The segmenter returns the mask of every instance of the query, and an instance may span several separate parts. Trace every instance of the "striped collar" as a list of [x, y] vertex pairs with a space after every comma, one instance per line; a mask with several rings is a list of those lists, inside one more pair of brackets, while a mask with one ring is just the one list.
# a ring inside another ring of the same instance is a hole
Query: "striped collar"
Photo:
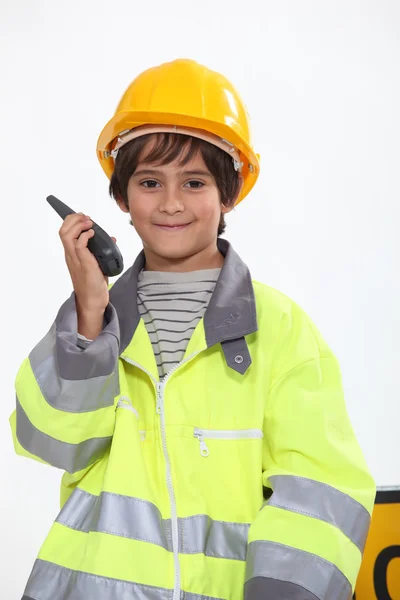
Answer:
[[[217, 243], [218, 249], [225, 258], [221, 273], [204, 316], [204, 327], [207, 345], [209, 347], [221, 342], [238, 339], [257, 331], [257, 323], [255, 299], [250, 273], [248, 268], [227, 240], [218, 238]], [[137, 304], [137, 284], [138, 276], [145, 264], [145, 255], [143, 249], [131, 267], [124, 273], [112, 287], [110, 291], [110, 301], [117, 311], [120, 328], [120, 353], [123, 353], [131, 341], [140, 320], [140, 316]]]
[[186, 272], [153, 271], [142, 270], [138, 275], [138, 292], [143, 288], [151, 287], [154, 291], [154, 286], [161, 284], [165, 284], [175, 286], [188, 285], [195, 284], [206, 281], [215, 284], [219, 277], [222, 268], [215, 268], [213, 269], [205, 269]]

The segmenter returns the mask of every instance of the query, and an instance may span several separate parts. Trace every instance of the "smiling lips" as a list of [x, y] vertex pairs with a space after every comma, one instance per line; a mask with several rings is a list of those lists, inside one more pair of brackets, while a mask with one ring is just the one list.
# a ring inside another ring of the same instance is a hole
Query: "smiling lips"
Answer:
[[170, 231], [177, 231], [182, 230], [189, 226], [191, 224], [189, 223], [185, 223], [187, 224], [177, 225], [168, 225], [154, 224], [158, 227], [163, 230]]

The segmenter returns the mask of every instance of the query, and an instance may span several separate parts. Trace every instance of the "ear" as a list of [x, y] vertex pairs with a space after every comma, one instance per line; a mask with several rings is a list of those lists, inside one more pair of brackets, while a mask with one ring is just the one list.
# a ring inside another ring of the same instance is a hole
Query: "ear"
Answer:
[[118, 196], [116, 200], [119, 207], [124, 213], [128, 213], [130, 212], [124, 201], [121, 196]]
[[243, 185], [243, 178], [240, 174], [239, 177], [239, 185], [237, 193], [233, 199], [229, 206], [224, 206], [226, 205], [222, 204], [221, 209], [222, 214], [226, 214], [232, 211], [235, 207], [237, 201], [242, 191]]

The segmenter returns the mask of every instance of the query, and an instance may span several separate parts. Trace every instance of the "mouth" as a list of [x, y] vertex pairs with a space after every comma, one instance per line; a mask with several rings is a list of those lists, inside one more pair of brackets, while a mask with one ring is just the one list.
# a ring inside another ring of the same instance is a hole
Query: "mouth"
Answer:
[[186, 223], [188, 224], [176, 225], [165, 225], [155, 224], [156, 227], [162, 230], [167, 231], [171, 231], [169, 232], [176, 231], [181, 231], [187, 228], [191, 223]]

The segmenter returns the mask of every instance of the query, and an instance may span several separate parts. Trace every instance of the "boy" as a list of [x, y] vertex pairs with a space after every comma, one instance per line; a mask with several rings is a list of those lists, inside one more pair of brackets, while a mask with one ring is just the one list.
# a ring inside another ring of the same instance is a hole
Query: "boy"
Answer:
[[338, 364], [315, 326], [298, 306], [279, 293], [251, 279], [248, 269], [228, 242], [219, 238], [225, 227], [224, 216], [247, 195], [257, 179], [260, 164], [251, 146], [247, 113], [234, 87], [222, 76], [188, 60], [177, 60], [142, 73], [129, 87], [98, 141], [98, 158], [110, 180], [110, 191], [123, 211], [128, 213], [143, 243], [143, 252], [110, 289], [86, 243], [93, 234], [88, 216], [69, 215], [60, 231], [74, 292], [60, 310], [52, 328], [24, 362], [16, 379], [17, 407], [11, 419], [17, 453], [63, 468], [60, 513], [39, 553], [22, 600], [182, 600], [349, 600], [354, 587], [374, 501], [374, 486], [346, 414]]

